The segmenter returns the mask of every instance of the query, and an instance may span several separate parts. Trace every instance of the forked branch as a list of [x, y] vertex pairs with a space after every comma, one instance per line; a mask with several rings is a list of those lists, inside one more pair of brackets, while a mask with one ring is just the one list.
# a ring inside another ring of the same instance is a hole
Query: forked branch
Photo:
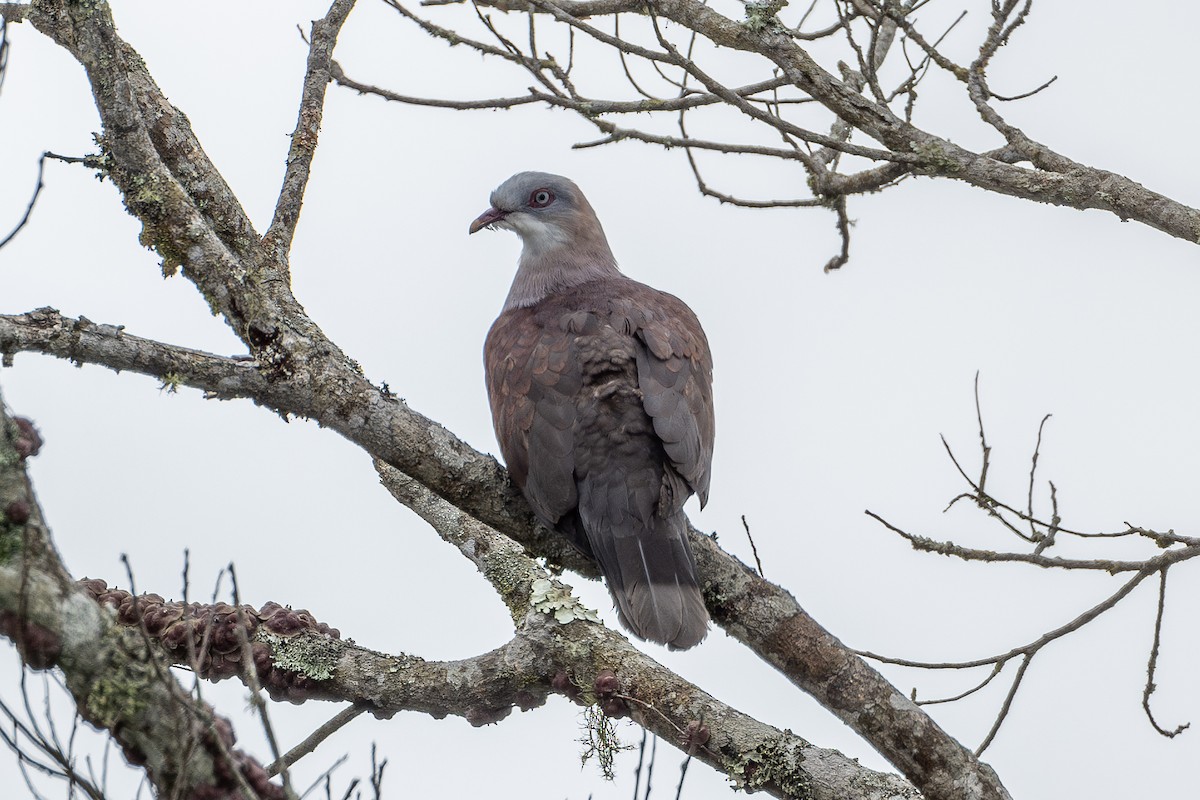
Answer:
[[[1145, 579], [1157, 573], [1160, 577], [1157, 610], [1142, 705], [1154, 729], [1164, 736], [1174, 737], [1188, 728], [1186, 723], [1168, 731], [1159, 725], [1150, 708], [1150, 697], [1156, 687], [1154, 679], [1161, 639], [1167, 573], [1170, 568], [1200, 556], [1200, 538], [1181, 535], [1172, 530], [1161, 532], [1127, 524], [1124, 530], [1112, 532], [1084, 532], [1062, 526], [1054, 483], [1048, 483], [1053, 514], [1048, 522], [1034, 515], [1034, 497], [1038, 462], [1041, 452], [1044, 428], [1050, 415], [1046, 415], [1039, 425], [1029, 473], [1029, 490], [1024, 511], [997, 499], [986, 490], [992, 451], [986, 436], [979, 399], [977, 375], [975, 397], [981, 459], [978, 479], [971, 478], [943, 437], [948, 456], [969, 490], [952, 499], [946, 511], [961, 500], [969, 500], [1009, 533], [1034, 546], [1031, 551], [988, 550], [914, 534], [867, 510], [866, 514], [922, 552], [936, 553], [967, 561], [991, 563], [1021, 563], [1052, 570], [1102, 572], [1112, 574], [1133, 573], [1122, 584], [1101, 601], [1031, 641], [990, 656], [966, 660], [936, 662], [899, 658], [864, 650], [855, 651], [864, 657], [884, 663], [930, 670], [958, 670], [992, 667], [990, 674], [976, 686], [953, 697], [931, 701], [924, 704], [961, 701], [987, 686], [1012, 660], [1020, 663], [993, 725], [975, 754], [981, 754], [993, 741], [1007, 715], [1019, 686], [1033, 660], [1045, 647], [1083, 628], [1125, 600]], [[1055, 544], [1058, 533], [1080, 539], [1097, 548], [1116, 538], [1140, 537], [1152, 543], [1155, 552], [1142, 559], [1088, 558], [1067, 558], [1045, 555], [1045, 551]]]

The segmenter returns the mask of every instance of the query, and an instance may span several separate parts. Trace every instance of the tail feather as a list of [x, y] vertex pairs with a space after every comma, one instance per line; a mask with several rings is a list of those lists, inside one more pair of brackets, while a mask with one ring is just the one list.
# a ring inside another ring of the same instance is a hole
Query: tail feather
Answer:
[[[709, 619], [700, 590], [683, 514], [677, 511], [668, 516], [623, 513], [619, 503], [611, 503], [601, 487], [590, 486], [581, 485], [580, 512], [587, 538], [603, 572], [622, 624], [637, 637], [660, 643], [677, 650], [692, 648], [706, 637]], [[628, 486], [618, 486], [613, 494], [628, 498]]]

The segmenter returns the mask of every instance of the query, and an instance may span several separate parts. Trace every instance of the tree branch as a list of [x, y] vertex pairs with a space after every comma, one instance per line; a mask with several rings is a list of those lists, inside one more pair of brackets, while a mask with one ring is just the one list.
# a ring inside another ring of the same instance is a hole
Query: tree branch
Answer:
[[144, 766], [148, 778], [162, 796], [244, 800], [247, 786], [262, 800], [284, 799], [282, 788], [270, 782], [261, 764], [234, 748], [232, 728], [205, 704], [188, 696], [170, 675], [165, 662], [139, 630], [119, 626], [72, 581], [55, 550], [23, 464], [36, 450], [37, 439], [28, 421], [10, 418], [0, 401], [0, 549], [5, 556], [0, 566], [0, 632], [15, 643], [24, 663], [34, 669], [60, 668], [81, 715], [91, 724], [108, 731], [130, 763]]
[[[1020, 153], [1021, 160], [1033, 161], [1034, 169], [1017, 166], [1008, 158], [995, 158], [992, 153], [975, 152], [922, 129], [897, 116], [886, 104], [863, 96], [854, 83], [840, 80], [821, 67], [776, 18], [761, 20], [733, 21], [699, 0], [657, 0], [651, 8], [640, 0], [478, 0], [478, 4], [508, 11], [548, 14], [578, 28], [581, 20], [623, 13], [666, 18], [704, 37], [714, 45], [760, 55], [773, 64], [790, 83], [820, 103], [842, 121], [884, 145], [886, 149], [867, 156], [871, 149], [842, 144], [836, 137], [802, 136], [805, 140], [850, 153], [854, 147], [868, 157], [905, 163], [919, 174], [956, 179], [995, 193], [1082, 210], [1098, 208], [1126, 220], [1134, 220], [1192, 243], [1200, 241], [1200, 211], [1151, 190], [1123, 176], [1073, 161], [1007, 125], [982, 100], [982, 83], [976, 79], [973, 100], [985, 120], [1004, 135], [1009, 147]], [[1008, 23], [984, 45], [990, 54], [1017, 27]], [[969, 71], [939, 57], [936, 62], [969, 84]], [[896, 9], [879, 3], [912, 38], [912, 28]], [[922, 46], [933, 55], [934, 47], [921, 39]], [[442, 6], [462, 0], [429, 3]], [[624, 138], [642, 138], [627, 133]]]
[[9, 2], [5, 3], [0, 3], [0, 17], [9, 22], [14, 22], [18, 23], [24, 21], [29, 15], [31, 8], [31, 4], [25, 3], [16, 3]]
[[[38, 160], [37, 173], [35, 187], [22, 217], [6, 236], [0, 239], [0, 249], [6, 246], [28, 223], [41, 192], [44, 187], [44, 165], [49, 153], [43, 153]], [[4, 28], [0, 22], [0, 85], [3, 82], [7, 43], [3, 36]]]
[[332, 54], [340, 31], [356, 0], [334, 0], [326, 16], [312, 24], [311, 41], [297, 124], [292, 135], [285, 176], [272, 221], [264, 237], [263, 247], [274, 256], [276, 264], [286, 264], [317, 145], [326, 89], [331, 80]]
[[0, 358], [9, 365], [17, 352], [39, 352], [81, 364], [95, 364], [119, 371], [131, 371], [150, 376], [170, 386], [190, 386], [219, 399], [246, 398], [282, 414], [316, 419], [365, 449], [371, 455], [397, 467], [474, 516], [499, 526], [530, 550], [588, 577], [598, 577], [598, 569], [559, 536], [536, 524], [531, 511], [495, 460], [470, 448], [443, 427], [412, 410], [400, 400], [368, 384], [363, 378], [339, 363], [327, 366], [334, 376], [326, 378], [325, 385], [338, 386], [337, 377], [351, 385], [332, 398], [341, 403], [337, 414], [320, 411], [332, 400], [316, 396], [302, 378], [289, 379], [269, 375], [259, 362], [215, 355], [133, 336], [118, 326], [93, 323], [85, 318], [73, 319], [48, 308], [17, 315], [0, 315]]

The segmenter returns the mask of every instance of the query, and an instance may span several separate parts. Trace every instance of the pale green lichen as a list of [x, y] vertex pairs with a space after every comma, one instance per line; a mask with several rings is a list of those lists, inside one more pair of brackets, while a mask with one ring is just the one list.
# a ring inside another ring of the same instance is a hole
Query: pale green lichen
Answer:
[[143, 246], [158, 253], [162, 259], [160, 266], [161, 272], [164, 278], [173, 277], [184, 263], [183, 254], [174, 247], [167, 236], [161, 232], [157, 226], [143, 219], [143, 228], [138, 240]]
[[171, 372], [163, 375], [161, 379], [160, 391], [172, 394], [177, 393], [180, 386], [183, 385], [183, 378], [179, 374]]
[[127, 200], [131, 203], [161, 205], [164, 201], [159, 182], [156, 176], [151, 174], [132, 174], [127, 192]]
[[726, 774], [738, 789], [751, 792], [770, 786], [776, 786], [783, 790], [785, 796], [799, 799], [812, 797], [811, 779], [801, 766], [804, 760], [802, 745], [782, 739], [777, 741], [765, 743], [742, 755], [735, 761], [725, 764]]
[[0, 565], [7, 564], [21, 552], [23, 539], [20, 533], [22, 526], [9, 522], [0, 514]]
[[941, 143], [933, 140], [909, 142], [913, 152], [922, 158], [925, 166], [941, 174], [953, 174], [961, 171], [962, 165], [949, 154]]
[[133, 661], [120, 670], [113, 670], [105, 674], [92, 685], [86, 701], [92, 720], [105, 728], [112, 729], [119, 723], [132, 720], [147, 707], [147, 694], [145, 682], [152, 679]]
[[757, 33], [767, 30], [785, 28], [777, 18], [779, 11], [788, 4], [788, 0], [756, 0], [745, 4], [746, 18], [741, 24], [752, 33]]
[[388, 674], [394, 674], [408, 670], [425, 661], [421, 657], [406, 655], [389, 657], [392, 663], [386, 670]]
[[529, 572], [513, 559], [509, 558], [483, 559], [483, 571], [486, 578], [500, 594], [509, 610], [514, 622], [519, 621], [528, 612], [521, 600], [523, 596], [521, 589], [529, 578]]
[[325, 637], [304, 635], [291, 637], [283, 637], [264, 631], [258, 633], [256, 638], [271, 647], [272, 662], [277, 667], [297, 673], [314, 680], [323, 681], [332, 678], [345, 644], [337, 640]]
[[559, 624], [566, 624], [576, 620], [584, 620], [594, 622], [601, 622], [596, 612], [581, 604], [571, 593], [569, 586], [544, 579], [532, 581], [530, 601], [533, 610], [552, 615]]

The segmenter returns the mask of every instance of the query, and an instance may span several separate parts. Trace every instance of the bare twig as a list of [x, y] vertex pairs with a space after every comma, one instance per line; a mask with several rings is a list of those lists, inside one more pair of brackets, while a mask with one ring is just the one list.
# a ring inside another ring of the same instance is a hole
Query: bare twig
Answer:
[[951, 669], [963, 669], [1004, 663], [1018, 656], [1025, 656], [1030, 658], [1047, 645], [1081, 628], [1115, 606], [1133, 591], [1145, 578], [1159, 570], [1161, 566], [1149, 566], [1138, 572], [1110, 596], [1070, 621], [1042, 635], [1035, 640], [1002, 653], [980, 659], [946, 662], [931, 662], [891, 657], [864, 650], [856, 650], [859, 655], [881, 662], [901, 666], [940, 670]]
[[1152, 645], [1147, 666], [1147, 679], [1143, 693], [1142, 704], [1148, 719], [1155, 730], [1164, 737], [1173, 738], [1179, 735], [1190, 727], [1190, 723], [1184, 723], [1171, 730], [1164, 729], [1156, 719], [1150, 706], [1150, 697], [1156, 689], [1155, 675], [1161, 640], [1162, 623], [1165, 610], [1165, 601], [1168, 567], [1164, 567], [1160, 572], [1160, 581]]
[[691, 762], [691, 755], [689, 754], [683, 761], [680, 767], [680, 776], [676, 787], [675, 800], [681, 800], [682, 796], [683, 788], [688, 768]]
[[[34, 190], [26, 207], [23, 216], [13, 229], [0, 241], [0, 249], [7, 245], [28, 223], [44, 185], [43, 177], [45, 160], [50, 154], [45, 152], [38, 158], [37, 175]], [[3, 68], [7, 55], [7, 43], [3, 36], [4, 30], [0, 27], [0, 84], [3, 80]]]
[[948, 697], [929, 700], [918, 700], [916, 696], [916, 689], [913, 690], [913, 700], [922, 706], [927, 705], [945, 704], [959, 701], [981, 690], [990, 684], [994, 678], [998, 676], [1002, 671], [1006, 663], [1005, 661], [997, 661], [992, 670], [984, 680], [972, 687], [956, 695]]
[[274, 762], [266, 767], [268, 774], [272, 776], [278, 774], [285, 768], [295, 764], [299, 759], [312, 752], [328, 737], [362, 714], [369, 707], [365, 704], [355, 703], [341, 710], [333, 717], [310, 734], [300, 743]]
[[836, 224], [841, 244], [839, 253], [828, 261], [823, 269], [826, 273], [838, 270], [849, 261], [850, 233], [851, 222], [847, 216], [846, 199], [843, 194], [834, 198], [829, 204], [836, 213]]
[[982, 415], [979, 390], [979, 382], [980, 374], [977, 370], [974, 381], [974, 398], [982, 458], [980, 476], [977, 482], [978, 493], [982, 495], [986, 492], [986, 485], [990, 461], [991, 448], [987, 443]]
[[386, 757], [381, 761], [377, 761], [376, 746], [372, 743], [371, 754], [371, 767], [370, 782], [373, 793], [373, 800], [381, 800], [381, 790], [385, 769], [388, 763]]
[[1007, 512], [1022, 522], [1031, 522], [1044, 528], [1080, 538], [1120, 538], [1139, 535], [1152, 539], [1161, 547], [1177, 544], [1189, 546], [1200, 544], [1200, 537], [1190, 537], [1171, 531], [1156, 531], [1127, 524], [1127, 529], [1119, 531], [1095, 532], [1080, 531], [1062, 526], [1057, 518], [1056, 489], [1052, 489], [1052, 519], [1048, 521], [1030, 517], [1027, 513], [983, 492], [979, 485], [967, 474], [943, 435], [941, 439], [944, 448], [958, 472], [972, 490], [950, 500], [947, 510], [962, 499], [969, 499], [1022, 539], [1032, 542], [1032, 538], [1018, 529], [998, 511]]
[[635, 784], [633, 794], [633, 800], [638, 800], [638, 796], [640, 787], [643, 767], [646, 751], [647, 740], [650, 735], [648, 731], [643, 728], [641, 740], [638, 750], [638, 761], [635, 770]]
[[1047, 88], [1057, 81], [1059, 76], [1055, 75], [1034, 89], [1020, 94], [1009, 96], [1001, 95], [993, 91], [989, 92], [991, 97], [998, 100], [1007, 102], [1019, 100], [1034, 96]]
[[966, 547], [950, 541], [936, 540], [910, 533], [894, 525], [870, 510], [865, 510], [865, 514], [908, 541], [917, 550], [951, 556], [967, 561], [990, 562], [1011, 562], [1024, 563], [1046, 568], [1099, 571], [1112, 574], [1147, 570], [1156, 571], [1162, 567], [1188, 560], [1200, 555], [1200, 546], [1194, 544], [1172, 549], [1144, 560], [1090, 559], [1078, 559], [1046, 556], [1034, 553], [995, 551]]
[[978, 757], [985, 751], [992, 742], [999, 731], [1010, 710], [1014, 698], [1019, 688], [1033, 657], [1032, 653], [1028, 654], [1021, 661], [1009, 690], [993, 724], [985, 738], [975, 752]]
[[[0, 740], [16, 757], [23, 771], [27, 767], [47, 776], [67, 782], [69, 788], [76, 787], [93, 800], [106, 800], [101, 787], [79, 773], [75, 767], [74, 759], [55, 737], [48, 738], [39, 731], [35, 717], [28, 717], [24, 722], [8, 704], [0, 699], [0, 714], [7, 719], [11, 731], [6, 731], [0, 725]], [[28, 713], [30, 706], [26, 687], [22, 685], [23, 700]], [[34, 793], [38, 792], [32, 783], [32, 775], [26, 774], [27, 785]], [[29, 747], [47, 759], [43, 762], [30, 754]], [[48, 724], [53, 724], [48, 705], [45, 718]]]
[[[637, 114], [695, 108], [720, 103], [721, 99], [713, 94], [698, 92], [681, 97], [658, 100], [634, 101], [615, 101], [581, 97], [576, 98], [550, 94], [531, 88], [528, 95], [470, 100], [454, 100], [438, 98], [426, 98], [400, 94], [384, 88], [360, 82], [346, 75], [340, 65], [334, 62], [331, 71], [334, 81], [339, 85], [363, 94], [373, 95], [392, 102], [457, 110], [505, 109], [536, 103], [541, 103], [590, 115], [617, 114]], [[733, 91], [747, 97], [775, 88], [787, 82], [780, 78], [741, 87]]]
[[745, 515], [741, 515], [741, 519], [743, 527], [749, 541], [755, 561], [757, 570], [760, 577], [765, 577], [763, 571], [762, 564]]
[[0, 91], [1, 93], [7, 72], [7, 68], [9, 51], [8, 29], [7, 28], [8, 20], [6, 16], [0, 16]]
[[[326, 797], [331, 799], [331, 774], [348, 760], [348, 755], [343, 754], [321, 773], [300, 796], [300, 800], [304, 800], [307, 796], [323, 783], [326, 789]], [[351, 791], [357, 783], [357, 778], [351, 784]]]
[[649, 800], [651, 794], [653, 773], [656, 762], [658, 736], [653, 736], [651, 744], [651, 755], [647, 767], [644, 800]]

